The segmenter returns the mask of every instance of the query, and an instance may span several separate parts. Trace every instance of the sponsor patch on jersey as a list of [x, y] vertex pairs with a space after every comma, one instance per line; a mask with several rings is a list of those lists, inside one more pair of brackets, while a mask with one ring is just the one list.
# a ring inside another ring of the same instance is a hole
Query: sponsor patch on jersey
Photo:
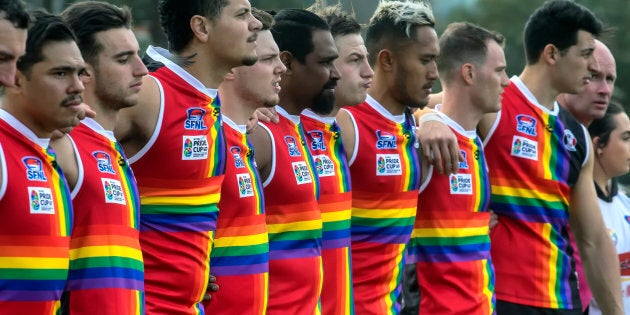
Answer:
[[198, 160], [207, 159], [208, 156], [209, 146], [206, 136], [183, 136], [182, 155], [182, 160]]
[[30, 214], [55, 214], [55, 210], [53, 197], [52, 192], [50, 188], [42, 187], [28, 187], [28, 191], [30, 208]]
[[186, 110], [187, 117], [184, 123], [184, 128], [187, 130], [206, 130], [207, 126], [205, 125], [204, 118], [206, 113], [205, 109], [194, 107], [195, 108], [190, 108]]
[[376, 176], [391, 176], [402, 175], [402, 169], [401, 160], [399, 154], [376, 154]]
[[245, 164], [243, 159], [241, 155], [241, 148], [237, 146], [231, 146], [229, 150], [233, 157], [236, 169], [237, 168], [245, 168]]
[[333, 161], [327, 156], [325, 155], [317, 155], [313, 157], [317, 173], [319, 177], [323, 177], [334, 176], [335, 174], [335, 169]]
[[538, 143], [529, 139], [522, 137], [518, 136], [514, 136], [512, 143], [511, 154], [513, 156], [538, 161]]
[[310, 183], [312, 183], [312, 180], [310, 172], [308, 166], [306, 162], [300, 161], [298, 162], [293, 162], [292, 165], [293, 171], [298, 185]]
[[313, 130], [315, 131], [310, 131], [307, 133], [309, 137], [311, 140], [311, 150], [316, 151], [324, 151], [326, 150], [326, 146], [324, 142], [324, 134], [322, 131], [318, 130]]
[[461, 160], [459, 163], [459, 169], [468, 169], [469, 167], [467, 160], [467, 155], [465, 151], [464, 150], [460, 150], [460, 154], [464, 157], [464, 161], [462, 162]]
[[29, 181], [35, 181], [46, 182], [47, 178], [43, 169], [43, 162], [39, 158], [28, 156], [22, 159], [23, 164], [25, 165], [26, 171], [26, 176]]
[[473, 191], [472, 182], [472, 174], [450, 174], [450, 193], [456, 195], [472, 195]]
[[238, 174], [236, 175], [238, 184], [239, 194], [240, 198], [249, 197], [255, 196], [254, 195], [253, 184], [250, 175], [246, 173], [241, 173], [243, 174]]
[[122, 185], [121, 185], [120, 181], [113, 179], [105, 178], [101, 178], [102, 183], [104, 192], [105, 200], [106, 203], [113, 203], [117, 204], [126, 205], [126, 201], [125, 196]]
[[285, 142], [287, 145], [289, 155], [293, 157], [297, 157], [301, 156], [300, 149], [299, 151], [298, 143], [294, 137], [292, 136], [285, 136], [284, 138]]
[[575, 152], [576, 151], [577, 139], [574, 135], [570, 129], [565, 129], [564, 132], [563, 139], [563, 143], [566, 149], [569, 151]]
[[96, 160], [97, 162], [97, 168], [99, 172], [104, 173], [115, 174], [115, 171], [111, 162], [111, 158], [109, 154], [105, 152], [101, 151], [95, 151], [91, 153]]
[[377, 139], [376, 146], [377, 149], [395, 149], [397, 148], [396, 137], [395, 135], [388, 132], [385, 132], [380, 130], [376, 130], [376, 135]]
[[528, 115], [517, 115], [516, 118], [517, 125], [516, 129], [517, 131], [528, 135], [535, 136], [537, 135], [536, 128], [537, 120], [534, 118]]

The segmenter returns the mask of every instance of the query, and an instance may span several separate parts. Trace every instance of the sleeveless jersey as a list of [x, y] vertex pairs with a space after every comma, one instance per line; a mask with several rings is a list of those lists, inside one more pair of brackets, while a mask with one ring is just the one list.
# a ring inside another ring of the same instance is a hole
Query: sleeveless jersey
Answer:
[[319, 203], [323, 223], [322, 256], [324, 275], [324, 279], [321, 298], [322, 314], [327, 315], [335, 315], [354, 314], [354, 305], [352, 287], [350, 248], [350, 224], [352, 201], [350, 175], [345, 150], [341, 139], [339, 127], [335, 121], [334, 117], [322, 117], [307, 109], [302, 112], [300, 119], [304, 127], [308, 147], [313, 157], [315, 167], [320, 183], [320, 194]]
[[165, 57], [166, 52], [162, 49], [151, 47], [146, 51], [150, 58], [165, 65], [150, 73], [158, 84], [161, 95], [160, 113], [155, 131], [145, 148], [130, 158], [138, 183], [141, 200], [140, 238], [145, 264], [145, 284], [147, 312], [167, 313], [171, 315], [186, 314], [203, 314], [202, 298], [206, 291], [209, 274], [209, 259], [218, 211], [217, 205], [225, 169], [225, 142], [221, 125], [220, 106], [216, 90], [207, 88], [183, 69]]
[[0, 314], [56, 314], [60, 308], [60, 299], [67, 281], [69, 260], [69, 245], [72, 220], [72, 207], [67, 184], [63, 175], [55, 160], [56, 156], [48, 146], [49, 139], [38, 139], [36, 135], [9, 113], [0, 109], [0, 149], [2, 173], [0, 183], [0, 209], [4, 210], [0, 213], [0, 289]]
[[553, 110], [549, 110], [538, 103], [535, 98], [519, 78], [515, 77], [504, 91], [501, 110], [485, 142], [485, 152], [489, 167], [492, 192], [490, 207], [499, 215], [499, 224], [491, 231], [492, 248], [491, 252], [496, 274], [496, 296], [499, 300], [536, 307], [556, 309], [580, 309], [580, 305], [573, 259], [573, 253], [568, 234], [570, 192], [588, 155], [586, 131], [570, 114], [556, 103]]
[[397, 314], [401, 306], [396, 302], [400, 293], [405, 247], [410, 238], [416, 213], [418, 194], [420, 183], [420, 167], [416, 148], [415, 125], [411, 116], [393, 116], [375, 100], [368, 95], [366, 101], [360, 105], [343, 108], [350, 114], [354, 124], [356, 139], [353, 157], [349, 160], [353, 186], [351, 229], [352, 247], [352, 271], [356, 314]]
[[261, 179], [255, 166], [253, 149], [247, 140], [244, 126], [239, 126], [224, 115], [224, 130], [228, 151], [225, 177], [222, 188], [222, 197], [219, 203], [220, 212], [218, 218], [213, 250], [211, 254], [211, 264], [212, 275], [216, 276], [220, 291], [212, 293], [212, 298], [206, 306], [206, 314], [247, 314], [251, 315], [265, 314], [267, 303], [269, 244], [264, 209], [264, 200]]
[[[618, 253], [621, 277], [621, 285], [624, 314], [630, 314], [630, 198], [622, 191], [616, 189], [617, 186], [616, 179], [612, 178], [611, 196], [606, 196], [601, 192], [597, 186], [599, 200], [598, 201], [602, 217]], [[589, 314], [596, 315], [601, 315], [602, 313], [594, 299], [591, 300]]]
[[457, 174], [439, 174], [431, 168], [419, 196], [417, 213], [409, 249], [407, 263], [417, 263], [418, 281], [421, 293], [420, 314], [469, 314], [488, 315], [494, 313], [494, 274], [490, 254], [489, 217], [488, 206], [490, 195], [490, 187], [487, 168], [481, 142], [475, 130], [467, 131], [446, 115], [441, 115], [457, 138], [460, 152], [465, 158], [465, 162], [459, 162], [459, 170]]
[[322, 267], [321, 254], [322, 220], [317, 202], [319, 185], [312, 158], [306, 146], [304, 133], [298, 116], [290, 115], [280, 107], [276, 106], [280, 123], [260, 123], [258, 127], [265, 128], [272, 140], [272, 169], [264, 185], [266, 219], [269, 236], [269, 293], [268, 314], [310, 315], [319, 313], [318, 306], [322, 285]]
[[69, 293], [69, 306], [70, 314], [113, 314], [144, 314], [144, 270], [138, 230], [140, 205], [135, 178], [123, 152], [111, 131], [105, 130], [95, 121], [87, 117], [79, 126], [75, 127], [69, 135], [74, 144], [79, 166], [79, 177], [72, 193], [74, 212], [74, 225], [70, 243], [70, 268], [67, 289]]

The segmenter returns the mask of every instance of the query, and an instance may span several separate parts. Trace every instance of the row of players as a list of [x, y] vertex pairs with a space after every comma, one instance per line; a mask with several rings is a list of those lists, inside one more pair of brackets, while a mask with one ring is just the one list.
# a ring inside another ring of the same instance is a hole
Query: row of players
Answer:
[[[569, 217], [597, 301], [606, 314], [622, 314], [618, 263], [598, 210], [592, 180], [592, 157], [586, 129], [554, 102], [559, 93], [581, 92], [597, 67], [593, 54], [602, 25], [588, 9], [569, 1], [550, 1], [533, 13], [524, 29], [528, 64], [520, 76], [507, 80], [502, 35], [468, 23], [452, 23], [438, 41], [430, 8], [422, 2], [381, 1], [369, 24], [364, 45], [359, 24], [337, 8], [315, 8], [320, 16], [306, 10], [286, 9], [272, 17], [261, 11], [251, 11], [248, 0], [179, 2], [160, 1], [161, 22], [169, 41], [169, 50], [150, 46], [146, 54], [150, 75], [140, 59], [128, 11], [106, 3], [88, 1], [72, 5], [58, 17], [37, 11], [15, 74], [7, 80], [0, 119], [3, 170], [0, 200], [3, 209], [16, 209], [2, 219], [3, 275], [2, 313], [53, 314], [63, 305], [70, 313], [125, 314], [215, 314], [315, 314], [395, 314], [404, 261], [418, 262], [419, 277], [424, 284], [422, 312], [429, 314], [512, 314], [581, 312], [568, 229]], [[423, 114], [418, 132], [411, 109], [425, 106], [439, 71], [445, 93], [437, 111]], [[7, 8], [3, 24], [14, 43], [24, 42], [29, 16], [21, 13], [14, 19]], [[256, 108], [275, 105], [276, 119], [253, 127], [250, 118]], [[209, 282], [209, 267], [221, 288], [202, 304]], [[493, 231], [490, 258], [489, 207], [498, 213], [499, 222]], [[77, 122], [85, 112], [84, 100], [97, 115]], [[55, 131], [75, 126], [73, 130], [50, 141]], [[13, 10], [22, 11], [19, 2], [8, 1]], [[22, 43], [10, 56], [21, 56]], [[484, 136], [485, 148], [475, 130]]]

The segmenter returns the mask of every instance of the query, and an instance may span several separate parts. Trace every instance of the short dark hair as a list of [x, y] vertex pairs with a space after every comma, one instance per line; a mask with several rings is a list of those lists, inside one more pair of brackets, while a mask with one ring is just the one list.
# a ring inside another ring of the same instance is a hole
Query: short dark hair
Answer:
[[20, 29], [27, 29], [31, 22], [31, 18], [26, 10], [24, 5], [21, 0], [0, 0], [0, 18], [3, 18], [11, 22], [14, 27]]
[[551, 44], [555, 46], [562, 52], [577, 43], [577, 35], [580, 30], [586, 31], [597, 37], [603, 32], [603, 25], [599, 19], [587, 8], [577, 3], [567, 0], [552, 0], [546, 2], [532, 13], [525, 25], [524, 34], [524, 43], [526, 58], [528, 64], [533, 64], [537, 63], [543, 50], [546, 45]]
[[333, 37], [343, 36], [353, 34], [360, 34], [362, 27], [357, 21], [353, 14], [349, 14], [343, 11], [341, 4], [336, 4], [338, 5], [322, 7], [315, 5], [308, 9], [315, 13], [325, 20], [328, 25], [329, 25], [331, 33]]
[[119, 7], [109, 3], [98, 1], [86, 1], [75, 3], [62, 12], [61, 16], [68, 24], [71, 27], [77, 38], [77, 43], [82, 55], [86, 62], [93, 64], [97, 63], [96, 56], [104, 47], [96, 39], [96, 33], [118, 28], [125, 28], [130, 29], [132, 21], [131, 12], [127, 6]]
[[412, 33], [416, 28], [424, 26], [435, 27], [435, 21], [430, 4], [426, 1], [414, 2], [392, 1], [381, 1], [370, 20], [366, 34], [366, 45], [368, 53], [368, 61], [374, 67], [376, 59], [380, 50], [385, 49], [389, 49], [395, 51], [400, 47], [405, 46], [413, 40]]
[[488, 30], [480, 26], [467, 22], [457, 22], [449, 24], [439, 39], [440, 53], [440, 57], [437, 61], [438, 71], [441, 75], [442, 80], [449, 82], [454, 72], [459, 70], [462, 64], [467, 63], [471, 63], [479, 65], [485, 61], [488, 49], [486, 41], [491, 40], [502, 46], [504, 45], [504, 36], [496, 32]]
[[211, 20], [219, 17], [224, 7], [228, 5], [230, 0], [196, 0], [192, 1], [188, 0], [160, 0], [159, 7], [160, 22], [169, 44], [169, 49], [174, 52], [178, 53], [185, 49], [194, 37], [193, 33], [190, 26], [190, 21], [193, 16], [198, 15], [203, 16]]
[[330, 29], [324, 20], [312, 12], [302, 9], [293, 9], [285, 9], [278, 11], [274, 17], [276, 23], [271, 29], [274, 39], [278, 45], [280, 51], [289, 51], [299, 62], [304, 63], [307, 55], [313, 51], [314, 47], [312, 32], [319, 30], [329, 31]]
[[17, 69], [24, 74], [28, 78], [33, 65], [44, 60], [43, 49], [46, 45], [52, 42], [76, 42], [76, 37], [68, 25], [64, 22], [60, 16], [54, 15], [41, 10], [31, 11], [31, 15], [34, 19], [28, 33], [24, 55], [17, 60]]
[[619, 104], [615, 102], [610, 102], [605, 113], [603, 117], [593, 120], [589, 126], [588, 129], [591, 138], [599, 137], [598, 147], [602, 148], [606, 146], [610, 139], [610, 135], [613, 130], [617, 127], [614, 119], [614, 115], [625, 112], [623, 107]]
[[268, 30], [274, 25], [275, 21], [272, 15], [269, 13], [263, 10], [255, 8], [252, 7], [252, 14], [256, 19], [262, 23], [262, 26], [261, 31]]

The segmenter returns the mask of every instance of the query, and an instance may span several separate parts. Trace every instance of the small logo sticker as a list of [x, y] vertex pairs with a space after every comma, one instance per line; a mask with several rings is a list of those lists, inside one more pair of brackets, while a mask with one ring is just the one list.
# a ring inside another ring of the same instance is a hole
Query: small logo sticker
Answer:
[[311, 174], [307, 165], [306, 162], [301, 161], [299, 162], [293, 162], [292, 165], [293, 171], [296, 178], [296, 181], [298, 185], [306, 184], [312, 182]]
[[240, 198], [249, 197], [250, 197], [254, 196], [254, 192], [253, 187], [252, 180], [249, 174], [245, 173], [241, 174], [236, 174], [239, 191], [239, 194]]
[[450, 193], [456, 195], [472, 195], [473, 191], [472, 182], [472, 174], [450, 174]]
[[402, 169], [400, 157], [398, 154], [376, 154], [376, 176], [391, 176], [402, 175]]
[[518, 136], [514, 136], [512, 143], [511, 154], [513, 156], [519, 157], [536, 161], [538, 160], [538, 149], [537, 147], [538, 143], [529, 139], [522, 137]]
[[50, 188], [40, 187], [28, 187], [28, 191], [30, 204], [30, 214], [55, 214], [54, 203], [52, 192]]
[[324, 155], [317, 155], [313, 157], [314, 159], [316, 169], [319, 177], [323, 177], [334, 176], [335, 174], [335, 167], [333, 162], [328, 156]]
[[119, 180], [105, 178], [101, 178], [105, 197], [105, 203], [113, 203], [117, 204], [126, 205], [126, 201], [123, 189], [121, 184]]
[[207, 140], [205, 136], [183, 136], [182, 155], [182, 160], [198, 160], [207, 159], [208, 155], [209, 148]]

